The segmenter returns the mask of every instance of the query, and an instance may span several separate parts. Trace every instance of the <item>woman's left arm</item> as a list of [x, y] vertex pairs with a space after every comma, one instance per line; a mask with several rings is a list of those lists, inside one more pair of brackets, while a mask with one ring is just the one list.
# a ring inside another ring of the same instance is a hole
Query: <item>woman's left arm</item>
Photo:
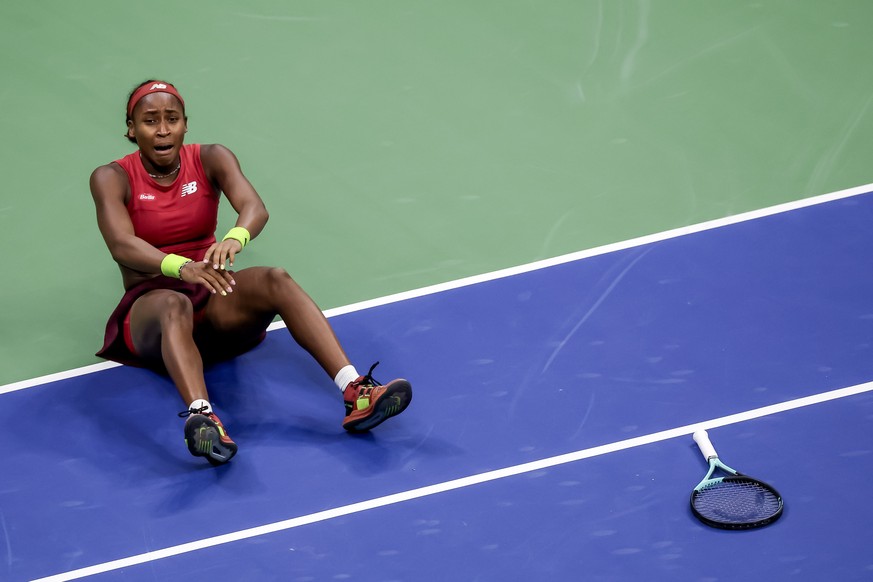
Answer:
[[[262, 230], [269, 217], [263, 201], [242, 171], [237, 158], [227, 147], [217, 144], [201, 145], [201, 160], [208, 178], [223, 192], [238, 215], [235, 226], [244, 228], [253, 240]], [[223, 268], [226, 262], [233, 266], [235, 255], [242, 250], [244, 244], [235, 239], [228, 239], [223, 241], [219, 240], [205, 253], [204, 262], [212, 261], [216, 268]]]

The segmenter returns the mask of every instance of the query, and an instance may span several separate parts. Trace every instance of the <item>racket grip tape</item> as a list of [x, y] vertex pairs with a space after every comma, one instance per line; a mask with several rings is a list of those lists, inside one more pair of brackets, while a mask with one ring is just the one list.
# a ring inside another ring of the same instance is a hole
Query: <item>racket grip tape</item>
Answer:
[[717, 453], [712, 444], [705, 430], [699, 430], [694, 432], [693, 439], [698, 446], [702, 454], [707, 461], [714, 457], [718, 457]]

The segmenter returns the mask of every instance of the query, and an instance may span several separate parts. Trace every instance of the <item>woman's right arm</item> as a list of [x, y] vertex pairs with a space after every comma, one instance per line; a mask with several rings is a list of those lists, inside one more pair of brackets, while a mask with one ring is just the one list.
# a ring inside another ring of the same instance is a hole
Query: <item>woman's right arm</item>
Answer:
[[160, 266], [165, 254], [136, 235], [125, 202], [129, 187], [126, 175], [120, 167], [113, 163], [98, 168], [91, 174], [90, 187], [96, 210], [98, 226], [106, 244], [114, 260], [121, 265], [142, 273], [157, 275], [161, 273]]
[[[113, 258], [120, 265], [147, 275], [161, 275], [161, 263], [167, 255], [163, 252], [141, 238], [137, 237], [125, 203], [129, 188], [126, 173], [113, 163], [98, 168], [91, 174], [90, 185], [96, 208], [98, 226]], [[183, 281], [207, 286], [211, 292], [226, 295], [235, 283], [230, 272], [220, 271], [199, 261], [188, 263], [180, 272]]]

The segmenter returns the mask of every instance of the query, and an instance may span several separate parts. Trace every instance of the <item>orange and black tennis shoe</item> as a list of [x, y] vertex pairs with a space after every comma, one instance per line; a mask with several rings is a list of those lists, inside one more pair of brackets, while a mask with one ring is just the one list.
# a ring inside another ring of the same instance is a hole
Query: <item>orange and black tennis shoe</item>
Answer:
[[346, 413], [343, 426], [347, 431], [356, 433], [368, 431], [389, 418], [398, 415], [406, 409], [412, 398], [412, 390], [411, 385], [406, 379], [395, 379], [384, 386], [372, 377], [372, 372], [380, 362], [376, 362], [370, 369], [366, 376], [360, 376], [346, 387], [343, 394]]
[[205, 407], [198, 410], [189, 410], [179, 413], [180, 417], [187, 417], [184, 430], [186, 444], [192, 455], [205, 457], [212, 465], [220, 465], [229, 461], [237, 452], [238, 448], [235, 442], [231, 439], [217, 415], [213, 412], [205, 412]]

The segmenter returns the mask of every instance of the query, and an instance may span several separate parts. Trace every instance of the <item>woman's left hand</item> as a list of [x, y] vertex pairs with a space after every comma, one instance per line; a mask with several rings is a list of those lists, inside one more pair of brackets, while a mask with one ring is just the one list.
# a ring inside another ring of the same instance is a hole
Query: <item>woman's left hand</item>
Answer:
[[226, 240], [214, 243], [205, 253], [203, 263], [212, 263], [213, 268], [223, 270], [227, 268], [226, 266], [229, 262], [229, 267], [233, 267], [236, 254], [242, 250], [242, 245], [238, 240], [232, 239], [226, 239]]

